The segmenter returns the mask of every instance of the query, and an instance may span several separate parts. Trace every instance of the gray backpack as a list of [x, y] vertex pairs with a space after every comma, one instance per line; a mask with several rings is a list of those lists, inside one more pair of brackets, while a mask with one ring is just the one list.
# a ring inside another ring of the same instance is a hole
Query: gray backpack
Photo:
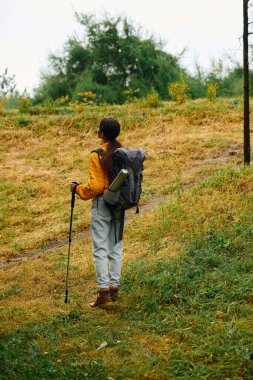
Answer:
[[117, 202], [113, 205], [108, 205], [109, 208], [120, 210], [126, 210], [131, 208], [136, 207], [138, 213], [138, 205], [140, 198], [142, 190], [143, 168], [144, 170], [143, 163], [145, 159], [145, 155], [144, 151], [140, 149], [135, 149], [119, 148], [114, 151], [113, 157], [113, 163], [112, 174], [110, 179], [110, 183], [115, 179], [119, 172], [123, 169], [127, 170], [128, 175], [120, 189], [119, 198]]
[[[136, 207], [136, 213], [139, 213], [139, 209], [138, 205], [142, 190], [142, 186], [143, 172], [144, 168], [143, 164], [146, 157], [144, 151], [141, 149], [130, 149], [121, 147], [115, 150], [113, 154], [113, 166], [111, 175], [109, 179], [110, 184], [111, 184], [123, 168], [128, 171], [128, 175], [117, 194], [113, 194], [109, 197], [106, 197], [106, 194], [109, 190], [105, 193], [104, 198], [106, 204], [113, 214], [115, 210], [121, 210], [121, 219], [119, 236], [119, 240], [122, 240], [125, 215], [125, 210]], [[96, 151], [100, 158], [102, 157], [104, 153], [102, 149], [97, 149]], [[115, 235], [115, 241], [117, 241], [117, 237]]]

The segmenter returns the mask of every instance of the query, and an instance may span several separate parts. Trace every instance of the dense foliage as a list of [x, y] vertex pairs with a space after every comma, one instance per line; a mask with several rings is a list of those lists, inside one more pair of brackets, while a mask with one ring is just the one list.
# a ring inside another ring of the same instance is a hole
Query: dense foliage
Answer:
[[[226, 97], [234, 97], [243, 95], [243, 68], [238, 62], [233, 64], [228, 67], [220, 60], [216, 61], [218, 62], [213, 62], [209, 71], [205, 72], [201, 67], [197, 66], [194, 74], [190, 75], [189, 73], [187, 76], [187, 82], [191, 90], [192, 98], [204, 98], [207, 94], [208, 83], [215, 83], [218, 89], [217, 96]], [[250, 84], [253, 83], [253, 72], [250, 70]], [[253, 96], [253, 88], [251, 85], [250, 90], [250, 96]]]
[[124, 91], [130, 88], [135, 91], [138, 96], [145, 96], [152, 88], [156, 89], [162, 98], [168, 98], [167, 87], [168, 83], [175, 81], [178, 77], [180, 70], [178, 59], [162, 50], [162, 43], [158, 42], [152, 37], [145, 37], [124, 17], [111, 18], [107, 17], [98, 21], [93, 16], [77, 15], [78, 21], [83, 25], [85, 32], [83, 39], [72, 38], [68, 40], [64, 47], [62, 54], [56, 55], [52, 54], [49, 59], [51, 70], [43, 75], [41, 86], [37, 89], [36, 98], [40, 101], [51, 100], [68, 95], [74, 100], [79, 92], [91, 91], [97, 94], [98, 101], [105, 101], [111, 103], [121, 103], [125, 101]]

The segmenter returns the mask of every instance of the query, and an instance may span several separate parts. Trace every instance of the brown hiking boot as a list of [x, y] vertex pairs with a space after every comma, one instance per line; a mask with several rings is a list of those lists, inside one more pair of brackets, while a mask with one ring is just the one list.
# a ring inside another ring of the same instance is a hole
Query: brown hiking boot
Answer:
[[112, 300], [110, 294], [110, 289], [108, 288], [101, 288], [100, 290], [99, 288], [97, 295], [97, 299], [93, 302], [90, 303], [90, 307], [95, 308], [95, 307], [106, 306], [106, 304], [112, 302]]
[[118, 296], [119, 290], [119, 286], [110, 286], [110, 294], [112, 302], [115, 302], [119, 300], [119, 294]]

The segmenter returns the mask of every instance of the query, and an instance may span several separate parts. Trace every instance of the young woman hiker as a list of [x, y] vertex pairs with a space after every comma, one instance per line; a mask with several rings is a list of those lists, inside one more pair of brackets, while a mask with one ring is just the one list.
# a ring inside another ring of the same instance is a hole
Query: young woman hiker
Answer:
[[114, 212], [114, 216], [106, 205], [103, 199], [103, 194], [109, 186], [112, 166], [113, 163], [112, 158], [113, 152], [118, 148], [122, 146], [117, 140], [120, 130], [120, 125], [118, 121], [112, 118], [105, 118], [100, 121], [98, 136], [103, 142], [102, 146], [103, 152], [101, 157], [97, 151], [93, 151], [90, 156], [89, 165], [89, 179], [87, 183], [77, 185], [73, 182], [70, 187], [71, 191], [75, 190], [81, 199], [86, 200], [92, 199], [91, 223], [92, 245], [93, 255], [95, 264], [98, 287], [98, 291], [96, 300], [90, 304], [90, 307], [98, 307], [118, 300], [118, 295], [120, 280], [122, 261], [122, 240], [115, 242], [115, 234], [119, 232], [120, 226], [120, 213]]

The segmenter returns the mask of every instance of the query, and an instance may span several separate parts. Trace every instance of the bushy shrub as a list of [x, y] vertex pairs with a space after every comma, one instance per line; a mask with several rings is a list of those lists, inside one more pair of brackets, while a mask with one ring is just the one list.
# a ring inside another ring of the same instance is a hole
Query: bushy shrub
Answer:
[[216, 99], [217, 98], [218, 84], [213, 82], [209, 82], [207, 86], [207, 99], [211, 101], [212, 102], [214, 102]]
[[130, 88], [124, 91], [123, 92], [124, 97], [125, 95], [126, 103], [130, 103], [136, 101], [137, 99], [137, 95], [139, 94], [140, 90], [139, 88], [135, 89], [132, 89]]
[[143, 102], [144, 106], [151, 108], [156, 108], [160, 106], [159, 94], [158, 93], [153, 87], [150, 92], [146, 97]]
[[54, 102], [56, 106], [61, 106], [66, 105], [70, 98], [68, 95], [67, 95], [56, 99]]
[[77, 94], [77, 96], [81, 99], [74, 102], [70, 102], [69, 105], [73, 110], [80, 113], [81, 112], [85, 111], [86, 107], [94, 105], [95, 103], [96, 94], [90, 91], [86, 92], [82, 92]]
[[27, 98], [23, 98], [23, 97], [19, 99], [19, 112], [22, 113], [27, 113], [29, 110], [31, 104], [29, 99]]
[[17, 120], [18, 125], [22, 127], [26, 127], [30, 124], [30, 120], [26, 118], [22, 115], [20, 115]]
[[3, 116], [4, 114], [4, 105], [2, 100], [0, 98], [0, 116]]
[[174, 100], [179, 103], [183, 103], [188, 100], [190, 99], [190, 89], [186, 81], [184, 76], [183, 73], [181, 73], [178, 81], [175, 82], [168, 85], [168, 90], [170, 97]]

